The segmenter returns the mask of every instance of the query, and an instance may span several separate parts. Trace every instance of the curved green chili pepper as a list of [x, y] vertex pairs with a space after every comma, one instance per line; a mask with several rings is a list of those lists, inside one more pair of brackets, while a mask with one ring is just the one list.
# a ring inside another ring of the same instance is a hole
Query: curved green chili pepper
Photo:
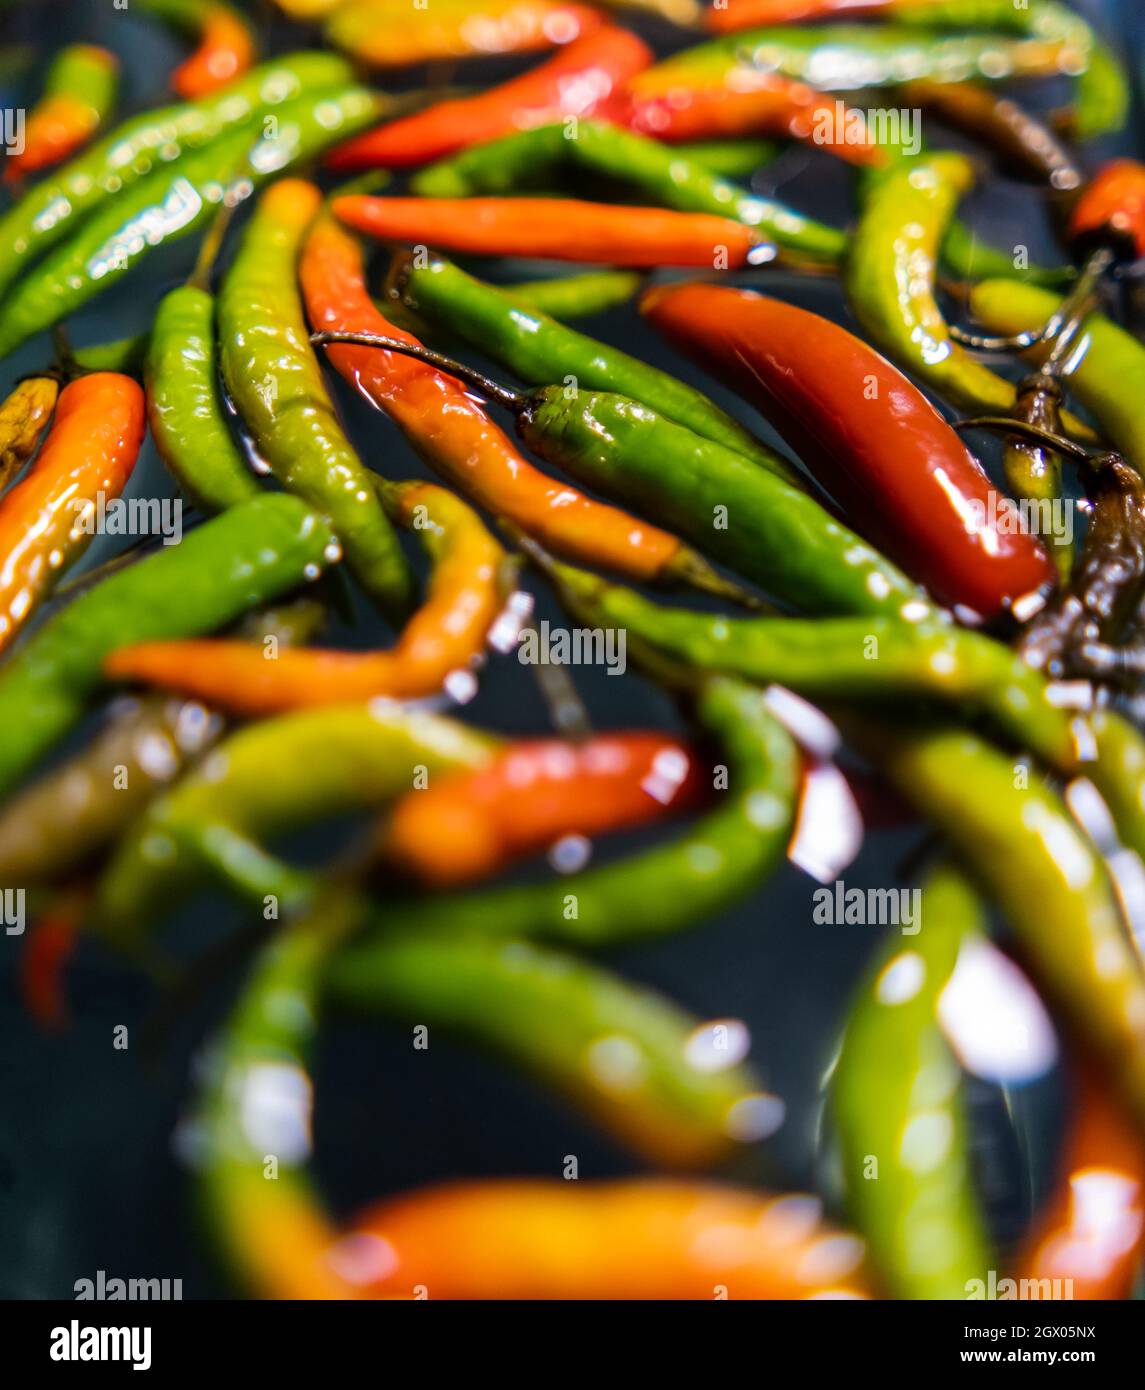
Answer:
[[6, 289], [33, 261], [77, 227], [82, 217], [188, 151], [204, 147], [231, 129], [253, 128], [258, 120], [309, 91], [331, 88], [350, 81], [353, 73], [345, 61], [331, 54], [296, 53], [260, 66], [229, 87], [202, 100], [150, 111], [121, 124], [96, 146], [32, 189], [0, 219], [0, 292]]
[[[206, 762], [152, 807], [121, 845], [100, 884], [94, 915], [99, 928], [122, 943], [138, 942], [166, 911], [211, 876], [262, 909], [267, 898], [277, 898], [275, 913], [290, 911], [309, 898], [317, 880], [316, 873], [294, 868], [264, 850], [260, 842], [333, 815], [380, 806], [434, 772], [480, 765], [498, 745], [495, 739], [429, 714], [409, 714], [391, 702], [377, 701], [367, 706], [333, 706], [264, 721], [233, 734]], [[247, 508], [223, 514], [228, 519]]]
[[975, 282], [990, 278], [1011, 278], [1026, 283], [1056, 287], [1067, 287], [1077, 276], [1071, 266], [1049, 267], [1033, 264], [1021, 269], [1015, 265], [1013, 252], [1004, 251], [981, 241], [973, 230], [957, 218], [952, 220], [941, 242], [941, 264], [945, 273], [962, 281]]
[[963, 942], [982, 933], [982, 903], [960, 873], [947, 866], [932, 873], [921, 890], [926, 926], [908, 942], [896, 941], [881, 955], [853, 1001], [832, 1082], [833, 1108], [839, 1139], [848, 1210], [865, 1238], [889, 1295], [901, 1299], [965, 1299], [968, 1282], [995, 1267], [966, 1150], [967, 1126], [960, 1090], [960, 1068], [935, 1019], [939, 998], [952, 973]]
[[186, 534], [179, 545], [165, 548], [112, 575], [77, 598], [40, 628], [0, 671], [0, 795], [6, 794], [78, 719], [103, 682], [103, 663], [110, 651], [125, 643], [208, 633], [221, 628], [247, 611], [317, 576], [336, 545], [326, 524], [292, 496], [268, 495], [254, 499]]
[[215, 336], [215, 301], [210, 292], [187, 284], [167, 293], [156, 311], [146, 359], [145, 378], [149, 423], [158, 451], [190, 502], [202, 512], [215, 513], [257, 495], [261, 489], [231, 435], [218, 390]]
[[497, 288], [468, 275], [450, 262], [433, 257], [425, 267], [406, 265], [402, 274], [413, 308], [501, 364], [532, 386], [563, 380], [570, 388], [615, 391], [639, 399], [652, 409], [703, 437], [728, 446], [791, 484], [798, 484], [800, 476], [795, 467], [777, 456], [742, 425], [693, 386], [627, 354], [564, 325], [542, 312], [516, 309]]
[[599, 271], [526, 282], [517, 282], [499, 287], [501, 292], [517, 307], [562, 321], [599, 315], [627, 303], [646, 282], [640, 273], [621, 271]]
[[243, 128], [160, 168], [128, 192], [95, 212], [70, 240], [12, 288], [0, 319], [0, 357], [8, 354], [30, 337], [70, 315], [133, 268], [156, 247], [180, 240], [205, 225], [236, 187], [245, 195], [294, 163], [316, 154], [338, 139], [377, 120], [380, 100], [363, 88], [344, 87], [311, 94], [286, 104], [274, 115], [278, 126], [271, 136], [257, 136]]
[[370, 970], [373, 950], [396, 930], [541, 938], [593, 949], [669, 935], [728, 907], [761, 882], [782, 856], [794, 821], [801, 772], [795, 743], [768, 710], [762, 693], [733, 680], [716, 676], [704, 682], [696, 710], [701, 723], [717, 737], [727, 761], [726, 776], [716, 768], [721, 804], [680, 839], [637, 856], [552, 882], [492, 888], [468, 894], [416, 899], [375, 909], [376, 931], [351, 945], [332, 967], [336, 990], [351, 989], [360, 972]]
[[340, 426], [319, 365], [309, 341], [295, 265], [303, 239], [322, 198], [313, 185], [289, 179], [272, 187], [260, 201], [219, 291], [217, 309], [221, 367], [226, 387], [251, 435], [258, 454], [288, 489], [323, 511], [335, 528], [351, 569], [386, 615], [399, 622], [412, 608], [413, 579], [371, 478]]
[[143, 375], [151, 338], [150, 330], [137, 335], [74, 349], [71, 353], [71, 361], [83, 370], [117, 372], [138, 377]]
[[733, 1142], [761, 1138], [769, 1110], [778, 1105], [760, 1094], [759, 1082], [745, 1066], [723, 1065], [701, 1022], [648, 988], [635, 988], [597, 966], [524, 940], [429, 937], [420, 929], [379, 937], [356, 974], [340, 968], [336, 957], [326, 977], [336, 1003], [367, 1011], [381, 1010], [417, 1024], [440, 1028], [488, 1048], [537, 1078], [548, 1091], [562, 1094], [605, 1130], [648, 1159], [673, 1166], [705, 1164], [726, 1155]]
[[781, 146], [773, 141], [748, 138], [683, 142], [676, 147], [686, 158], [709, 169], [712, 173], [731, 180], [747, 179], [774, 161], [780, 153]]

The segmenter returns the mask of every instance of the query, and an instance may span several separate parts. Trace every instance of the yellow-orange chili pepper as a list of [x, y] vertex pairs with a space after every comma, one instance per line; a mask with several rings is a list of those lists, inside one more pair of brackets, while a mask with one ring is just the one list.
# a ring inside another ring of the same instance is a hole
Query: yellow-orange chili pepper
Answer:
[[80, 44], [64, 48], [50, 68], [41, 99], [28, 115], [25, 125], [23, 150], [8, 154], [3, 179], [8, 182], [66, 159], [87, 143], [105, 122], [115, 102], [118, 89], [119, 64], [114, 54], [101, 47]]
[[59, 392], [59, 385], [55, 377], [37, 376], [20, 381], [0, 407], [0, 492], [33, 455], [53, 412]]

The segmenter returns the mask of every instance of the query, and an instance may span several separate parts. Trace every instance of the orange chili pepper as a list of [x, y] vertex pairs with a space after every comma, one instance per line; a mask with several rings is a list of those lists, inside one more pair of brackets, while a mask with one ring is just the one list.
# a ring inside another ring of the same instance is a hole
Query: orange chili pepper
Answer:
[[[602, 263], [637, 269], [663, 266], [737, 268], [747, 265], [761, 238], [755, 229], [714, 215], [552, 198], [496, 198], [426, 199], [356, 195], [333, 199], [333, 211], [344, 223], [383, 240], [425, 244], [451, 252]], [[767, 245], [768, 259], [775, 249]]]
[[[365, 398], [394, 418], [426, 462], [489, 512], [512, 520], [530, 535], [556, 551], [642, 580], [671, 579], [688, 552], [675, 537], [546, 476], [527, 461], [458, 380], [404, 355], [368, 348], [328, 347], [330, 362]], [[356, 241], [330, 218], [320, 218], [307, 238], [300, 262], [300, 277], [309, 319], [315, 328], [328, 331], [382, 333], [416, 344], [416, 339], [389, 324], [371, 300], [365, 285], [361, 253]]]
[[798, 1299], [827, 1296], [868, 1297], [861, 1240], [822, 1224], [820, 1202], [809, 1195], [777, 1196], [707, 1184], [647, 1179], [591, 1184], [530, 1180], [458, 1183], [391, 1200], [367, 1211], [355, 1225], [355, 1236], [374, 1239], [380, 1274], [370, 1293], [406, 1292], [421, 1285], [430, 1299]]
[[558, 739], [516, 742], [481, 770], [450, 775], [425, 788], [407, 793], [392, 811], [381, 835], [381, 848], [388, 859], [423, 882], [438, 888], [453, 887], [491, 876], [517, 860], [542, 851], [566, 835], [591, 836], [656, 821], [699, 802], [702, 786], [694, 755], [678, 741], [664, 734], [640, 732], [602, 735], [577, 746]]
[[863, 14], [894, 6], [897, 0], [721, 0], [721, 3], [710, 6], [705, 15], [705, 22], [708, 28], [716, 32], [727, 33], [754, 27], [778, 26], [806, 19], [828, 16], [845, 16], [849, 13]]
[[208, 94], [249, 70], [257, 56], [257, 49], [250, 29], [244, 18], [228, 5], [208, 5], [203, 14], [198, 46], [194, 53], [175, 70], [171, 77], [171, 89], [184, 99], [191, 100]]
[[9, 182], [64, 160], [87, 143], [104, 122], [114, 104], [118, 86], [119, 63], [114, 54], [97, 45], [71, 45], [62, 51], [49, 72], [43, 96], [29, 114], [25, 123], [23, 150], [9, 154], [4, 167], [4, 181]]
[[652, 64], [654, 55], [644, 42], [628, 31], [609, 25], [578, 40], [540, 66], [501, 85], [471, 97], [440, 102], [427, 109], [362, 134], [340, 146], [327, 156], [328, 167], [344, 171], [375, 167], [398, 168], [422, 164], [515, 131], [572, 117], [589, 117], [605, 106], [632, 75]]
[[387, 69], [428, 62], [494, 54], [523, 53], [567, 43], [603, 24], [600, 13], [583, 4], [558, 3], [554, 0], [466, 0], [435, 0], [429, 5], [413, 6], [410, 0], [351, 0], [336, 9], [326, 24], [326, 36], [336, 45], [369, 65]]
[[1069, 227], [1071, 242], [1082, 245], [1091, 238], [1104, 242], [1122, 242], [1130, 259], [1145, 259], [1145, 164], [1128, 158], [1107, 162], [1082, 192], [1073, 210]]
[[1072, 1288], [1066, 1296], [1076, 1299], [1124, 1299], [1130, 1295], [1145, 1247], [1145, 1148], [1136, 1129], [1103, 1077], [1087, 1067], [1080, 1074], [1076, 1107], [1059, 1185], [1033, 1231], [1018, 1265], [1021, 1279], [1072, 1280]]
[[406, 700], [438, 693], [452, 673], [468, 670], [478, 658], [501, 605], [499, 570], [505, 554], [475, 513], [453, 494], [435, 484], [416, 482], [390, 488], [400, 519], [426, 536], [435, 561], [428, 600], [408, 622], [393, 650], [365, 653], [310, 649], [276, 650], [256, 643], [224, 640], [143, 643], [119, 649], [108, 658], [105, 669], [112, 678], [140, 681], [196, 696], [231, 712], [253, 716], [322, 705], [362, 701], [381, 696]]
[[60, 395], [53, 426], [30, 473], [0, 500], [0, 651], [7, 645], [63, 572], [86, 548], [95, 532], [92, 520], [102, 498], [110, 502], [120, 494], [135, 465], [144, 430], [144, 399], [142, 389], [131, 377], [110, 373], [96, 373], [74, 380]]

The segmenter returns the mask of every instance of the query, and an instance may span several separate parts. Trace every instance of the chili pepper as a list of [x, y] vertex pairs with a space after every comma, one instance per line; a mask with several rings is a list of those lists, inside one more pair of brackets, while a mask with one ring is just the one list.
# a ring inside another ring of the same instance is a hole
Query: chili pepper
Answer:
[[890, 1296], [904, 1299], [965, 1298], [968, 1281], [995, 1267], [970, 1169], [958, 1063], [942, 1035], [935, 1014], [964, 942], [982, 936], [983, 907], [974, 890], [957, 871], [946, 865], [929, 876], [922, 889], [926, 930], [883, 951], [853, 1000], [833, 1078], [832, 1091], [848, 1211], [868, 1243], [871, 1258]]
[[561, 321], [595, 316], [607, 312], [628, 302], [644, 284], [643, 277], [638, 273], [618, 271], [599, 271], [510, 284], [500, 287], [501, 291], [518, 308], [549, 315]]
[[651, 50], [636, 36], [611, 24], [576, 41], [532, 71], [475, 96], [439, 103], [427, 110], [377, 128], [335, 149], [327, 158], [327, 166], [339, 170], [384, 167], [402, 168], [423, 164], [520, 129], [573, 117], [587, 117], [607, 104], [622, 83], [653, 60]]
[[576, 747], [562, 740], [514, 742], [487, 767], [455, 775], [421, 790], [410, 791], [392, 810], [377, 841], [381, 853], [404, 872], [435, 888], [455, 887], [497, 874], [517, 860], [542, 851], [567, 836], [589, 837], [653, 821], [688, 809], [700, 799], [699, 776], [693, 754], [676, 740], [652, 732], [599, 735]]
[[20, 964], [20, 994], [30, 1015], [44, 1031], [58, 1031], [66, 1024], [68, 1013], [62, 978], [63, 970], [74, 951], [86, 901], [84, 893], [72, 891], [59, 894], [49, 909], [39, 916], [31, 928]]
[[1139, 1126], [1145, 1126], [1145, 976], [1111, 892], [1104, 865], [1052, 789], [1033, 781], [1019, 786], [1011, 758], [993, 750], [971, 733], [943, 727], [915, 731], [857, 724], [847, 717], [843, 727], [895, 786], [952, 841], [968, 874], [1002, 909], [1033, 975], [1113, 1075]]
[[772, 419], [812, 472], [845, 507], [862, 531], [942, 601], [990, 618], [1054, 579], [1052, 565], [1035, 537], [1002, 530], [990, 505], [991, 483], [981, 466], [929, 403], [894, 367], [843, 328], [800, 309], [741, 290], [695, 285], [647, 292], [641, 307], [654, 326], [753, 400]]
[[676, 147], [678, 152], [693, 162], [705, 166], [713, 173], [728, 179], [746, 179], [770, 163], [777, 157], [780, 147], [776, 142], [756, 139], [736, 138], [724, 140], [701, 140], [684, 142]]
[[1138, 260], [1145, 257], [1145, 165], [1129, 158], [1106, 163], [1086, 186], [1076, 203], [1070, 219], [1069, 232], [1072, 243], [1083, 252], [1094, 246], [1111, 246], [1123, 259]]
[[23, 150], [9, 154], [5, 164], [4, 179], [9, 182], [59, 162], [83, 147], [106, 122], [117, 96], [119, 65], [114, 55], [106, 49], [91, 45], [71, 45], [62, 50], [49, 69], [43, 94], [25, 120]]
[[696, 434], [734, 450], [792, 485], [801, 486], [799, 471], [760, 442], [751, 432], [695, 387], [616, 348], [562, 325], [540, 311], [523, 312], [507, 303], [502, 293], [447, 261], [432, 256], [424, 266], [407, 260], [399, 277], [412, 307], [534, 386], [562, 381], [581, 390], [616, 392], [640, 401], [650, 409], [692, 430]]
[[264, 64], [229, 87], [198, 102], [149, 111], [120, 125], [93, 148], [32, 189], [0, 219], [0, 292], [6, 289], [35, 258], [69, 235], [84, 215], [122, 194], [184, 152], [199, 149], [233, 129], [252, 129], [260, 118], [309, 91], [328, 89], [351, 80], [346, 62], [329, 54], [301, 53]]
[[296, 285], [296, 264], [304, 237], [322, 202], [314, 185], [298, 180], [283, 180], [263, 195], [222, 285], [217, 305], [221, 369], [226, 386], [266, 465], [275, 471], [285, 486], [325, 512], [344, 547], [348, 563], [368, 593], [391, 618], [400, 619], [410, 610], [413, 580], [371, 478], [340, 427], [317, 360], [308, 341], [300, 295]]
[[1106, 1080], [1090, 1067], [1078, 1068], [1072, 1114], [1059, 1180], [1016, 1262], [1021, 1279], [1067, 1281], [1074, 1299], [1124, 1299], [1131, 1296], [1145, 1240], [1145, 1149]]
[[295, 498], [276, 495], [255, 498], [187, 534], [178, 546], [167, 547], [108, 578], [79, 597], [51, 619], [7, 662], [0, 677], [0, 795], [10, 791], [22, 775], [73, 725], [101, 684], [103, 663], [115, 646], [166, 636], [183, 636], [214, 630], [315, 575], [334, 549], [334, 540], [324, 523]]
[[143, 0], [143, 8], [194, 39], [197, 45], [192, 55], [175, 70], [170, 79], [170, 88], [183, 98], [192, 99], [214, 91], [249, 70], [256, 56], [256, 46], [250, 26], [242, 14], [225, 0]]
[[821, 1223], [819, 1200], [805, 1195], [777, 1196], [714, 1186], [644, 1178], [589, 1185], [537, 1180], [490, 1181], [441, 1187], [381, 1204], [358, 1217], [353, 1232], [384, 1241], [397, 1258], [372, 1287], [379, 1295], [422, 1287], [434, 1298], [710, 1299], [714, 1296], [759, 1299], [869, 1296], [861, 1242]]
[[327, 20], [325, 34], [331, 43], [374, 67], [387, 69], [434, 61], [502, 53], [526, 53], [569, 42], [597, 30], [604, 19], [587, 5], [558, 3], [553, 0], [482, 0], [476, 7], [471, 0], [435, 0], [431, 9], [411, 9], [405, 0], [352, 0], [338, 7]]
[[1014, 252], [1001, 250], [981, 241], [976, 233], [956, 218], [952, 220], [943, 239], [941, 249], [941, 265], [947, 276], [971, 284], [987, 278], [1012, 278], [1026, 283], [1056, 287], [1071, 284], [1076, 274], [1072, 266], [1049, 267], [1033, 264], [1020, 268], [1016, 266]]
[[95, 532], [94, 516], [101, 500], [118, 498], [133, 471], [144, 433], [144, 397], [138, 385], [129, 377], [110, 374], [93, 374], [75, 380], [61, 392], [52, 427], [31, 471], [0, 501], [0, 650], [6, 649], [66, 568], [83, 554]]
[[122, 276], [159, 245], [170, 244], [203, 226], [225, 200], [244, 197], [283, 169], [317, 153], [346, 130], [366, 124], [378, 114], [378, 99], [362, 88], [350, 87], [327, 90], [301, 98], [278, 110], [275, 134], [258, 139], [245, 129], [188, 154], [139, 183], [129, 195], [115, 199], [88, 219], [75, 237], [52, 254], [10, 292], [0, 333], [0, 356], [9, 353], [29, 337], [71, 314]]
[[773, 260], [776, 248], [751, 229], [725, 217], [561, 199], [500, 198], [437, 199], [356, 196], [334, 198], [333, 213], [354, 229], [381, 239], [422, 244], [465, 253], [605, 263], [632, 268], [653, 268], [666, 265], [736, 268]]
[[90, 345], [74, 349], [71, 360], [73, 367], [88, 371], [102, 371], [117, 372], [143, 378], [145, 361], [150, 344], [151, 335], [150, 330], [124, 338]]
[[696, 710], [701, 723], [719, 739], [723, 760], [713, 768], [713, 784], [727, 784], [716, 796], [722, 802], [680, 839], [630, 858], [543, 883], [494, 887], [462, 894], [387, 903], [376, 911], [376, 929], [352, 944], [331, 964], [332, 989], [354, 990], [354, 981], [372, 971], [373, 951], [392, 933], [406, 928], [422, 933], [549, 939], [584, 947], [608, 947], [673, 934], [726, 908], [764, 880], [783, 853], [794, 823], [800, 779], [799, 757], [790, 736], [770, 713], [762, 693], [731, 679], [713, 677], [703, 683]]
[[41, 437], [51, 418], [59, 392], [59, 383], [53, 376], [31, 376], [19, 382], [0, 406], [0, 493], [35, 453]]
[[[335, 346], [329, 353], [333, 366], [368, 400], [392, 416], [427, 463], [491, 513], [506, 518], [559, 553], [618, 571], [638, 581], [685, 582], [729, 597], [729, 586], [696, 554], [673, 537], [549, 478], [527, 462], [459, 383], [433, 369], [399, 355]], [[306, 242], [299, 267], [310, 322], [324, 331], [388, 333], [416, 345], [418, 340], [391, 328], [366, 292], [360, 247], [330, 218], [317, 221]]]
[[601, 0], [606, 8], [645, 12], [656, 15], [683, 27], [693, 27], [701, 16], [703, 9], [702, 0]]
[[472, 510], [444, 488], [418, 482], [392, 488], [394, 514], [423, 538], [435, 564], [428, 600], [405, 627], [395, 648], [386, 652], [364, 654], [314, 649], [272, 654], [242, 641], [210, 640], [150, 643], [116, 650], [105, 665], [112, 679], [138, 680], [195, 695], [232, 712], [250, 716], [385, 696], [396, 699], [411, 699], [436, 694], [480, 659], [488, 632], [502, 605], [501, 568], [505, 554]]

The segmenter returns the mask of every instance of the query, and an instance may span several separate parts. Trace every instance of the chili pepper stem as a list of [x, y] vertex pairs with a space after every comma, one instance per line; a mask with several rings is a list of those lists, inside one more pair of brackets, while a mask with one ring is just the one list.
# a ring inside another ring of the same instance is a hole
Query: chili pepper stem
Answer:
[[956, 422], [954, 426], [958, 431], [983, 430], [1019, 436], [1044, 445], [1092, 467], [1100, 467], [1106, 461], [1119, 456], [1108, 451], [1090, 451], [1063, 436], [1033, 424], [1014, 418], [1002, 416], [984, 416]]

